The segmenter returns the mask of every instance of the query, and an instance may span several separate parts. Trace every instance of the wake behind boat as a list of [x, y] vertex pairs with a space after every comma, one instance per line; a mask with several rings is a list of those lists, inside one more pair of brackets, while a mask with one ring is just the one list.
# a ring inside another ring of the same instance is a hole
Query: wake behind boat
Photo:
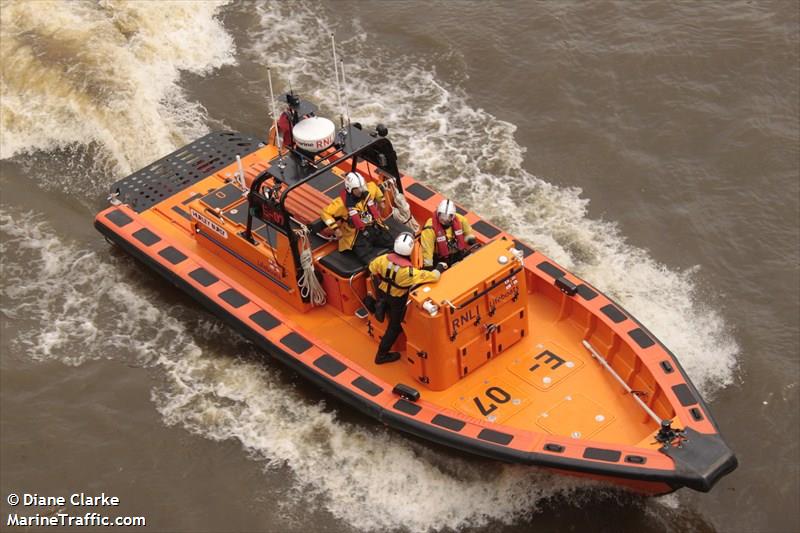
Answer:
[[[438, 281], [407, 289], [403, 332], [390, 348], [400, 360], [381, 365], [379, 344], [393, 320], [379, 320], [370, 302], [384, 302], [391, 285], [380, 272], [374, 281], [364, 257], [339, 244], [323, 214], [337, 198], [350, 211], [335, 222], [336, 229], [352, 231], [355, 241], [373, 226], [395, 237], [405, 231], [416, 235], [439, 215], [444, 196], [401, 172], [385, 126], [370, 131], [342, 115], [338, 124], [317, 115], [316, 105], [286, 93], [287, 112], [273, 125], [266, 140], [234, 132], [216, 132], [205, 136], [112, 185], [109, 207], [98, 214], [94, 224], [101, 233], [204, 305], [261, 348], [331, 394], [388, 425], [450, 447], [502, 461], [538, 466], [614, 482], [647, 494], [663, 494], [684, 487], [706, 491], [738, 465], [709, 410], [672, 353], [639, 322], [601, 292], [508, 233], [448, 199], [476, 241], [468, 250], [459, 242], [460, 259], [441, 271]], [[384, 202], [358, 214], [348, 202], [351, 174], [363, 179], [362, 189], [378, 190]], [[428, 272], [418, 244], [409, 249], [408, 267]], [[375, 257], [393, 250], [376, 246]]]

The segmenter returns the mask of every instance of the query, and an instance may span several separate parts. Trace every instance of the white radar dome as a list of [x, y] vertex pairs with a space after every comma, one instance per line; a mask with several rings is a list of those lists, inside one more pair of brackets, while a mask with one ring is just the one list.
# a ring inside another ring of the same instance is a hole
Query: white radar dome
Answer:
[[293, 135], [295, 142], [300, 149], [314, 153], [319, 152], [329, 147], [333, 144], [335, 137], [335, 125], [331, 120], [321, 117], [311, 117], [302, 120], [295, 125], [293, 129]]

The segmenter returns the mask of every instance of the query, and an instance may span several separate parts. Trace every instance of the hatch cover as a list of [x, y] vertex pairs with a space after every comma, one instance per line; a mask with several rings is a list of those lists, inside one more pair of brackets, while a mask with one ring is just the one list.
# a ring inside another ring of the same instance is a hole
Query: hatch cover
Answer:
[[565, 395], [566, 396], [553, 407], [541, 413], [537, 420], [537, 424], [551, 434], [579, 439], [589, 438], [612, 423], [615, 418], [609, 411], [596, 402], [580, 394]]

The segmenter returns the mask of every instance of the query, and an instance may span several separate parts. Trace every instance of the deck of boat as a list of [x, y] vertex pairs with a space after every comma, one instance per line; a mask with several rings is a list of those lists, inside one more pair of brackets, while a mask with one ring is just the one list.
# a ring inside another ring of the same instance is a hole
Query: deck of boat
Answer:
[[529, 334], [518, 343], [471, 373], [455, 385], [443, 391], [426, 390], [424, 385], [417, 383], [402, 360], [389, 365], [375, 365], [373, 361], [379, 338], [368, 334], [367, 320], [344, 314], [328, 305], [303, 313], [274, 295], [274, 287], [256, 274], [247, 276], [198, 243], [187, 226], [176, 219], [169, 224], [164, 224], [171, 203], [179, 204], [177, 199], [140, 214], [157, 225], [170, 240], [221, 270], [259, 299], [276, 309], [288, 326], [330, 348], [341, 358], [345, 358], [391, 385], [402, 383], [415, 387], [426, 401], [473, 418], [534, 432], [604, 442], [650, 447], [651, 435], [658, 428], [635, 404], [633, 398], [595, 361], [580, 343], [589, 325], [570, 317], [561, 317], [559, 303], [551, 298], [548, 292], [532, 291], [528, 299]]

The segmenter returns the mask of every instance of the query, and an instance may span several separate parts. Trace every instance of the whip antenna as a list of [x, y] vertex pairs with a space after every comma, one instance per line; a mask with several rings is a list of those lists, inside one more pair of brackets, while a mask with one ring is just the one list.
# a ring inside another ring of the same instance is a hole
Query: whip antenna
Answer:
[[280, 132], [278, 130], [278, 118], [276, 112], [274, 95], [272, 82], [271, 77], [271, 70], [268, 66], [268, 77], [270, 93], [271, 108], [272, 110], [273, 124], [275, 131], [276, 144], [279, 150], [279, 155], [282, 149]]
[[348, 126], [350, 125], [349, 104], [348, 102], [347, 85], [345, 74], [344, 64], [343, 60], [340, 60], [342, 79], [344, 97], [345, 111], [345, 115], [347, 119]]
[[341, 88], [339, 78], [339, 74], [337, 64], [337, 58], [335, 40], [334, 34], [332, 31], [330, 35], [331, 40], [333, 55], [333, 62], [335, 77], [337, 98], [338, 102], [338, 106], [340, 111], [340, 126], [343, 126], [342, 103], [341, 92]]

